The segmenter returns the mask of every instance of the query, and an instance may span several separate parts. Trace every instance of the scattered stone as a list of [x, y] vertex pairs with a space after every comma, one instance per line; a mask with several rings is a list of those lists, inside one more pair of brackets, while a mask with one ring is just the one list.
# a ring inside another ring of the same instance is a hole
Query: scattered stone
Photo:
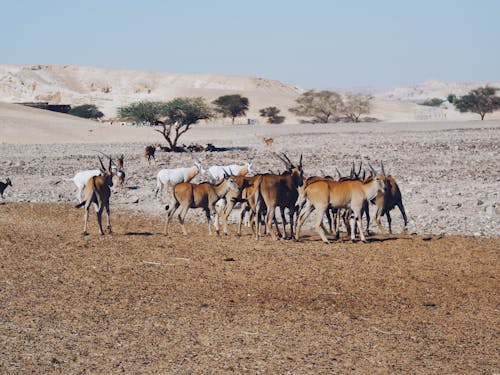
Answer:
[[130, 203], [136, 204], [139, 203], [139, 197], [135, 196], [132, 196], [130, 199]]
[[477, 205], [480, 206], [484, 204], [484, 201], [480, 199], [477, 200]]

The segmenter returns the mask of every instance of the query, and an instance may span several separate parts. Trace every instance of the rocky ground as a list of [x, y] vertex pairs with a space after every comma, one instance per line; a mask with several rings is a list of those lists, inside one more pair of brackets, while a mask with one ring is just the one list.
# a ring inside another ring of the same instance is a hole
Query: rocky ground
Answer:
[[[143, 159], [144, 143], [21, 145], [0, 144], [0, 180], [10, 176], [14, 186], [6, 189], [4, 202], [76, 202], [75, 188], [71, 179], [76, 171], [97, 168], [97, 150], [114, 156], [123, 153], [125, 157], [126, 187], [115, 191], [112, 198], [112, 211], [130, 210], [157, 215], [163, 214], [163, 205], [154, 196], [156, 174], [159, 169], [193, 165], [195, 158], [200, 159], [205, 167], [216, 164], [229, 164], [251, 161], [255, 172], [281, 171], [283, 164], [274, 156], [273, 152], [286, 152], [292, 160], [298, 160], [300, 153], [304, 156], [305, 175], [334, 174], [336, 166], [344, 173], [348, 173], [352, 161], [370, 162], [377, 167], [382, 159], [386, 170], [395, 177], [400, 186], [409, 220], [409, 231], [414, 233], [455, 234], [482, 236], [500, 236], [499, 182], [500, 178], [500, 123], [483, 127], [480, 122], [470, 122], [454, 128], [447, 123], [443, 127], [439, 123], [434, 127], [417, 123], [368, 127], [328, 127], [316, 128], [312, 125], [268, 128], [275, 141], [270, 148], [263, 144], [261, 135], [267, 135], [262, 130], [252, 136], [236, 137], [237, 129], [225, 134], [214, 131], [203, 141], [230, 148], [224, 152], [203, 152], [179, 154], [158, 152], [158, 163], [150, 166]], [[392, 214], [394, 231], [402, 230], [402, 220], [397, 208]], [[190, 212], [187, 220], [205, 220], [200, 213]], [[203, 175], [194, 181], [204, 180]]]

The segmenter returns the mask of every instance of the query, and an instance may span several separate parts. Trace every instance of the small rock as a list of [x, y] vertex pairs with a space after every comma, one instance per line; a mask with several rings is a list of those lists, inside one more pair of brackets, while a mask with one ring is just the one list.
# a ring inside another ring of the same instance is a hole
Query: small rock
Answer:
[[139, 197], [135, 196], [132, 196], [130, 199], [130, 203], [136, 204], [139, 203]]
[[438, 212], [439, 211], [444, 211], [444, 207], [440, 205], [437, 207]]
[[490, 205], [485, 208], [486, 214], [490, 216], [494, 216], [496, 215], [496, 211], [494, 206], [492, 205]]
[[485, 202], [480, 199], [477, 200], [477, 205], [480, 206], [484, 204], [484, 203]]

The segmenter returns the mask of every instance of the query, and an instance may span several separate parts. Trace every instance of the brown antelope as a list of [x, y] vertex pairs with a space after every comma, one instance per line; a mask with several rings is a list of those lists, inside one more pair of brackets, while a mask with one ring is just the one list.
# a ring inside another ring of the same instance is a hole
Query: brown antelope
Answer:
[[370, 177], [366, 181], [354, 180], [336, 181], [324, 180], [320, 180], [313, 182], [304, 189], [303, 194], [299, 199], [298, 207], [302, 207], [301, 199], [306, 199], [307, 203], [306, 208], [300, 212], [295, 237], [296, 241], [300, 239], [300, 230], [305, 220], [313, 210], [317, 209], [321, 213], [315, 227], [323, 242], [328, 243], [322, 222], [323, 216], [330, 207], [339, 208], [352, 209], [351, 228], [351, 240], [355, 242], [355, 234], [356, 222], [358, 224], [360, 236], [362, 241], [366, 243], [366, 239], [362, 229], [362, 210], [365, 202], [370, 201], [376, 197], [379, 192], [383, 192], [385, 187], [385, 176], [380, 173]]
[[[289, 220], [291, 231], [291, 238], [293, 238], [295, 204], [299, 195], [298, 189], [303, 183], [302, 154], [298, 166], [293, 165], [287, 156], [284, 154], [280, 158], [286, 165], [288, 170], [288, 174], [278, 175], [269, 174], [259, 175], [255, 183], [256, 187], [255, 195], [257, 227], [256, 232], [256, 237], [259, 238], [260, 234], [260, 220], [258, 220], [260, 212], [263, 208], [262, 203], [264, 203], [267, 208], [265, 223], [267, 231], [271, 234], [272, 238], [276, 240], [277, 236], [272, 230], [272, 223], [275, 216], [275, 208], [280, 207], [284, 219], [284, 209], [289, 208]], [[284, 238], [287, 238], [286, 231], [286, 224], [283, 220]]]
[[389, 229], [389, 233], [393, 234], [391, 225], [392, 219], [389, 212], [397, 206], [400, 211], [404, 221], [404, 227], [406, 231], [408, 221], [402, 201], [402, 195], [398, 185], [393, 176], [385, 174], [383, 163], [381, 161], [381, 171], [386, 176], [385, 181], [385, 193], [378, 193], [374, 201], [377, 208], [375, 219], [377, 226], [382, 233], [386, 233], [384, 228], [381, 223], [381, 216], [386, 215]]
[[124, 154], [122, 154], [116, 159], [115, 163], [117, 168], [121, 170], [124, 168]]
[[[236, 203], [242, 202], [242, 209], [240, 215], [240, 223], [238, 233], [241, 236], [241, 224], [242, 218], [245, 212], [254, 207], [253, 200], [249, 203], [249, 197], [254, 191], [254, 183], [257, 177], [233, 176], [232, 180], [238, 187], [237, 191], [230, 190], [226, 195], [225, 200], [226, 202], [221, 209], [221, 215], [223, 228], [223, 232], [226, 236], [228, 233], [228, 218]], [[249, 194], [249, 188], [251, 192]]]
[[265, 138], [264, 136], [263, 140], [264, 144], [269, 147], [271, 147], [274, 141], [273, 138]]
[[8, 185], [9, 186], [13, 186], [12, 185], [10, 178], [6, 178], [5, 184], [4, 182], [0, 182], [0, 194], [2, 198], [3, 200], [4, 198], [3, 194]]
[[216, 212], [215, 205], [218, 200], [224, 198], [229, 191], [238, 191], [238, 185], [229, 177], [225, 177], [220, 183], [213, 185], [207, 182], [198, 184], [183, 182], [174, 186], [172, 204], [164, 207], [167, 211], [164, 232], [166, 236], [168, 233], [168, 225], [171, 218], [179, 207], [181, 208], [178, 218], [182, 228], [183, 234], [188, 235], [184, 226], [185, 217], [189, 208], [202, 208], [205, 212], [207, 218], [209, 235], [212, 234], [210, 222], [213, 215], [217, 234], [219, 234], [217, 211]]
[[113, 186], [113, 178], [112, 161], [109, 157], [109, 165], [108, 169], [105, 168], [100, 157], [98, 157], [101, 165], [101, 175], [90, 177], [85, 186], [85, 199], [74, 207], [79, 208], [85, 205], [84, 224], [84, 229], [83, 234], [86, 235], [88, 234], [87, 230], [89, 210], [92, 203], [93, 203], [96, 211], [99, 230], [100, 235], [104, 234], [102, 227], [102, 213], [105, 208], [107, 216], [107, 228], [111, 234], [110, 214], [109, 199], [111, 194], [110, 187]]
[[153, 145], [149, 145], [145, 147], [144, 154], [145, 160], [149, 163], [147, 164], [151, 165], [151, 160], [152, 160], [156, 163], [155, 155], [156, 147]]

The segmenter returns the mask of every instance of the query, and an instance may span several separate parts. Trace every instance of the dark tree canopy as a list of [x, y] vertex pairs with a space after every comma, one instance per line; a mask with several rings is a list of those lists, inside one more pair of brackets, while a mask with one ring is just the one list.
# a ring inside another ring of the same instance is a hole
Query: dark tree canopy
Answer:
[[259, 110], [261, 116], [263, 117], [267, 117], [267, 122], [271, 124], [278, 124], [282, 123], [285, 119], [285, 117], [279, 115], [280, 111], [281, 110], [274, 106], [270, 106], [272, 107], [267, 107]]
[[484, 120], [485, 115], [500, 109], [500, 97], [496, 96], [496, 92], [498, 89], [493, 87], [485, 86], [470, 91], [468, 94], [454, 100], [453, 103], [460, 112], [470, 112], [479, 114], [481, 116], [481, 120]]
[[68, 113], [68, 114], [84, 118], [91, 119], [96, 119], [101, 118], [105, 115], [93, 104], [84, 104], [82, 105], [76, 106], [70, 109]]
[[418, 104], [420, 104], [421, 105], [435, 107], [439, 107], [444, 101], [443, 99], [437, 98], [436, 97], [434, 98], [428, 99]]
[[223, 117], [232, 117], [232, 124], [234, 124], [235, 117], [244, 116], [249, 108], [249, 99], [238, 94], [233, 95], [229, 95], [221, 96], [212, 103], [216, 106], [216, 111], [222, 114]]
[[342, 97], [336, 92], [326, 90], [322, 91], [309, 90], [296, 99], [297, 105], [289, 110], [299, 116], [310, 117], [313, 123], [327, 123], [333, 120], [337, 116], [342, 113], [343, 105]]
[[165, 103], [161, 102], [145, 101], [141, 101], [139, 102], [132, 103], [127, 106], [122, 107], [118, 108], [118, 116], [121, 118], [128, 118], [133, 119], [141, 123], [152, 125], [156, 125], [162, 116], [164, 111]]
[[177, 143], [181, 135], [187, 132], [190, 128], [190, 126], [196, 123], [200, 120], [208, 119], [212, 117], [212, 112], [208, 105], [206, 104], [204, 99], [200, 97], [184, 98], [176, 98], [162, 105], [162, 111], [165, 121], [160, 123], [161, 129], [154, 129], [162, 135], [170, 146], [170, 149], [175, 151], [177, 148]]

